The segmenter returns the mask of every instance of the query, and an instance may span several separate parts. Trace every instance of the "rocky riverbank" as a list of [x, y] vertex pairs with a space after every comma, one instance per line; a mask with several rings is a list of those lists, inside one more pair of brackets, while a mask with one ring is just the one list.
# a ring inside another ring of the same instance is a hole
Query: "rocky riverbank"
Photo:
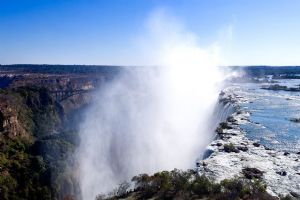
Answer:
[[282, 85], [276, 84], [274, 85], [269, 85], [263, 86], [260, 88], [266, 90], [281, 91], [297, 92], [299, 92], [300, 91], [300, 87], [299, 86], [295, 87], [289, 87]]
[[208, 147], [208, 152], [211, 152], [210, 156], [203, 160], [197, 161], [197, 166], [199, 173], [204, 175], [218, 182], [225, 179], [230, 179], [236, 177], [245, 177], [249, 179], [260, 179], [266, 183], [268, 192], [272, 195], [276, 196], [285, 195], [289, 195], [297, 199], [300, 199], [300, 153], [294, 154], [270, 149], [246, 137], [245, 133], [240, 127], [241, 124], [246, 123], [250, 123], [249, 119], [250, 113], [242, 110], [239, 107], [239, 103], [248, 100], [240, 96], [236, 95], [234, 92], [234, 87], [229, 87], [220, 94], [220, 103], [227, 104], [232, 104], [235, 108], [235, 112], [227, 118], [226, 122], [221, 123], [217, 130], [217, 139], [212, 142]]

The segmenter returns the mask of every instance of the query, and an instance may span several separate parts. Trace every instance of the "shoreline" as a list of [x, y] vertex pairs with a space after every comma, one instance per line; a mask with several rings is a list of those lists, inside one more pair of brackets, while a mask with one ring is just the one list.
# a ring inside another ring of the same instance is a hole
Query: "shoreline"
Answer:
[[228, 87], [220, 93], [219, 103], [222, 103], [223, 105], [230, 104], [235, 108], [235, 112], [229, 116], [225, 122], [222, 122], [216, 130], [217, 138], [208, 145], [207, 150], [211, 153], [207, 158], [197, 161], [197, 168], [198, 172], [218, 182], [222, 180], [238, 177], [245, 177], [251, 179], [257, 178], [266, 183], [267, 188], [267, 192], [274, 196], [285, 195], [290, 195], [296, 198], [300, 198], [300, 156], [299, 154], [283, 152], [281, 151], [268, 148], [248, 138], [245, 131], [240, 128], [240, 124], [250, 123], [249, 119], [250, 113], [245, 111], [240, 111], [239, 103], [247, 100], [242, 97], [235, 94], [232, 87]]

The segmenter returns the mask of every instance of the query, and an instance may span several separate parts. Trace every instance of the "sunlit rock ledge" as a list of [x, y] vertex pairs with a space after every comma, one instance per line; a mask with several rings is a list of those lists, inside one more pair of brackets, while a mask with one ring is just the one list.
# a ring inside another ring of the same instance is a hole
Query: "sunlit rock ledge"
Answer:
[[247, 138], [244, 131], [240, 128], [240, 124], [249, 123], [249, 119], [250, 113], [239, 110], [239, 102], [248, 100], [234, 94], [234, 88], [229, 87], [220, 94], [220, 102], [225, 104], [230, 103], [234, 105], [237, 110], [223, 123], [221, 123], [217, 130], [218, 137], [207, 148], [211, 153], [209, 157], [197, 162], [197, 168], [200, 174], [204, 174], [208, 177], [218, 182], [224, 179], [228, 179], [236, 177], [245, 177], [251, 179], [258, 178], [265, 182], [267, 186], [267, 190], [270, 194], [275, 196], [284, 195], [290, 195], [296, 198], [300, 198], [300, 157], [299, 153], [295, 154], [270, 149], [258, 143]]

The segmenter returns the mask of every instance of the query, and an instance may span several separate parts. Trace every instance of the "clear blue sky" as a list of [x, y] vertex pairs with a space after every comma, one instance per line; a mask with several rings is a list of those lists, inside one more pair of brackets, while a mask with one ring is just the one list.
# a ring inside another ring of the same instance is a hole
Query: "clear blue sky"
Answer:
[[133, 44], [134, 38], [141, 32], [148, 17], [153, 11], [162, 8], [166, 9], [182, 22], [187, 29], [197, 35], [199, 39], [199, 44], [204, 46], [216, 41], [220, 43], [223, 57], [226, 57], [226, 65], [251, 65], [256, 64], [279, 65], [300, 65], [300, 0], [294, 0], [63, 0], [0, 0], [0, 64], [22, 63], [75, 64], [134, 64], [135, 56], [139, 56]]

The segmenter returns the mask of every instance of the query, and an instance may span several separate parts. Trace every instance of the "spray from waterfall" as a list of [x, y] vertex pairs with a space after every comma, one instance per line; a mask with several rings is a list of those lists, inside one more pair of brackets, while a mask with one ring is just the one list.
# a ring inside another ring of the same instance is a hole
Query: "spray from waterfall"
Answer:
[[139, 37], [139, 41], [142, 45], [143, 59], [147, 57], [150, 64], [155, 63], [160, 67], [140, 67], [127, 70], [101, 88], [98, 92], [94, 103], [87, 113], [87, 117], [81, 126], [81, 142], [78, 155], [82, 199], [87, 200], [94, 199], [97, 194], [108, 192], [121, 182], [141, 173], [151, 173], [161, 170], [170, 170], [176, 168], [185, 169], [194, 167], [195, 162], [212, 136], [208, 126], [210, 117], [218, 96], [218, 83], [223, 78], [217, 68], [218, 60], [218, 48], [216, 44], [206, 48], [200, 48], [196, 36], [186, 30], [175, 20], [159, 10], [153, 14], [148, 21], [146, 33]]

